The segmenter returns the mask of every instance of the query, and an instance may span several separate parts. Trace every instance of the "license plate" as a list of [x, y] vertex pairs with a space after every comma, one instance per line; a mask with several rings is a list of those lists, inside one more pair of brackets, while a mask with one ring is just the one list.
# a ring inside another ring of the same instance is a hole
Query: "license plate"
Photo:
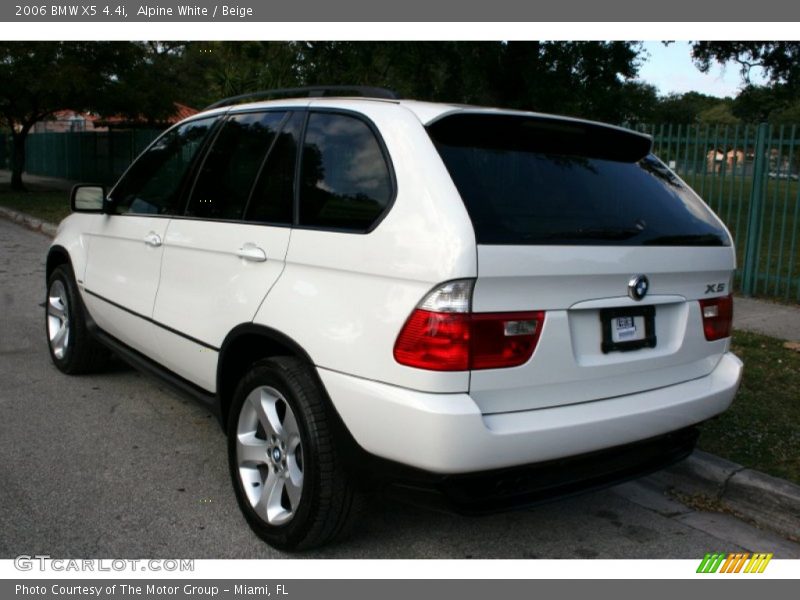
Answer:
[[656, 346], [657, 341], [655, 333], [655, 307], [650, 305], [633, 307], [604, 309], [600, 310], [600, 318], [602, 330], [602, 342], [601, 349], [603, 353], [637, 350], [643, 348], [652, 348]]
[[612, 326], [611, 330], [612, 336], [612, 341], [617, 343], [644, 339], [645, 335], [645, 324], [643, 316], [623, 316], [612, 319]]

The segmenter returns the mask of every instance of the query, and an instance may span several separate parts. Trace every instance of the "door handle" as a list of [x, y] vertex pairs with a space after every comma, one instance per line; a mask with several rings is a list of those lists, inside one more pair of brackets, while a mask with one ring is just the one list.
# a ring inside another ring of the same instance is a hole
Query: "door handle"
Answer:
[[147, 245], [153, 247], [158, 247], [162, 245], [162, 241], [160, 236], [156, 232], [151, 231], [145, 235], [144, 240]]
[[236, 253], [238, 257], [255, 262], [263, 262], [268, 259], [264, 250], [256, 245], [248, 242], [244, 244]]

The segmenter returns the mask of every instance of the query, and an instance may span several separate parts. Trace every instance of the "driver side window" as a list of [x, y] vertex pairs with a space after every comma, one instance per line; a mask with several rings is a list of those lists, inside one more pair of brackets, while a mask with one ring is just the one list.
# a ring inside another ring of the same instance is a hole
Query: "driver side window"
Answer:
[[216, 121], [216, 117], [210, 117], [189, 122], [170, 130], [159, 138], [131, 167], [111, 192], [115, 214], [171, 215], [181, 211], [180, 200], [182, 184], [191, 165]]

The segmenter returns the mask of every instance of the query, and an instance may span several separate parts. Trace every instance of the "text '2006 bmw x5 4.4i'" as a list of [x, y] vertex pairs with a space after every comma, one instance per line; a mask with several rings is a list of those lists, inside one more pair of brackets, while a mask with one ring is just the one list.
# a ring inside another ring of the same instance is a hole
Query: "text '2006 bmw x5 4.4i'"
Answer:
[[108, 193], [98, 186], [77, 186], [72, 193], [73, 214], [62, 222], [47, 257], [47, 332], [52, 360], [66, 374], [96, 369], [109, 350], [212, 406], [227, 432], [230, 469], [237, 499], [251, 529], [276, 548], [299, 549], [326, 543], [345, 532], [364, 490], [389, 483], [408, 494], [470, 513], [506, 508], [604, 485], [657, 469], [688, 455], [696, 440], [695, 425], [726, 410], [737, 391], [743, 365], [730, 351], [734, 251], [728, 230], [695, 193], [651, 153], [651, 139], [630, 131], [592, 122], [533, 113], [398, 100], [374, 88], [368, 97], [328, 96], [330, 90], [299, 92], [292, 98], [244, 103], [224, 102], [170, 128], [141, 155]]

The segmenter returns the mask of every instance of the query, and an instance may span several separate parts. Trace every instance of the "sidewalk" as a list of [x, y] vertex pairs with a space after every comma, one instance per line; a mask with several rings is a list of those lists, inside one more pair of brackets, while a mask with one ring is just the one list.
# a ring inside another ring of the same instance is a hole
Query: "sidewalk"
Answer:
[[787, 305], [756, 299], [737, 296], [734, 301], [734, 328], [737, 329], [750, 331], [790, 341], [800, 342], [800, 305]]

